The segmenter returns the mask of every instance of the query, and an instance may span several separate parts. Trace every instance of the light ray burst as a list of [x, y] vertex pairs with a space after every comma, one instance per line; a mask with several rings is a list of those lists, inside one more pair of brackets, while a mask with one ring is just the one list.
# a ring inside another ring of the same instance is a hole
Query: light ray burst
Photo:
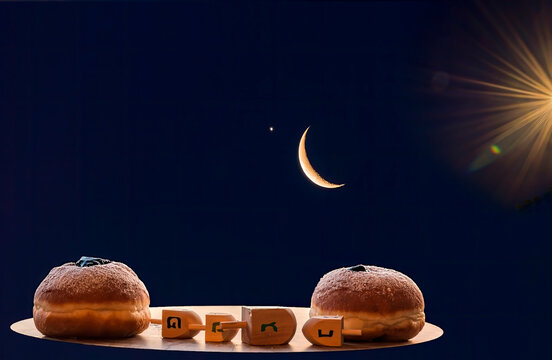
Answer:
[[449, 76], [459, 98], [470, 99], [455, 116], [458, 121], [454, 129], [463, 149], [465, 167], [470, 175], [483, 180], [495, 194], [508, 202], [521, 200], [533, 193], [539, 193], [552, 182], [552, 10], [543, 6], [538, 12], [531, 16], [532, 21], [512, 23], [516, 19], [498, 11], [491, 11], [481, 5], [480, 9], [486, 18], [488, 37], [495, 41], [478, 45], [479, 62], [472, 65], [476, 70], [477, 75], [466, 75], [459, 71], [457, 75]]

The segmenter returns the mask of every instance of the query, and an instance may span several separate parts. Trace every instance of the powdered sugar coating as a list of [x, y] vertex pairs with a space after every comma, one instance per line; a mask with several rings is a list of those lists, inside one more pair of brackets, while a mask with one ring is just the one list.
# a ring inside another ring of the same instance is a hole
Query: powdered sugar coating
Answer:
[[129, 304], [138, 308], [149, 306], [149, 294], [145, 286], [131, 268], [121, 262], [111, 262], [106, 264], [87, 267], [79, 267], [72, 263], [68, 263], [52, 269], [36, 290], [34, 300], [35, 305], [44, 303], [55, 304], [74, 303], [102, 303], [117, 302]]
[[366, 266], [368, 271], [352, 271], [347, 268], [336, 269], [326, 274], [321, 278], [312, 295], [311, 305], [326, 311], [336, 311], [359, 312], [386, 315], [405, 311], [424, 310], [424, 300], [420, 290], [414, 281], [407, 276], [395, 270], [374, 266]]

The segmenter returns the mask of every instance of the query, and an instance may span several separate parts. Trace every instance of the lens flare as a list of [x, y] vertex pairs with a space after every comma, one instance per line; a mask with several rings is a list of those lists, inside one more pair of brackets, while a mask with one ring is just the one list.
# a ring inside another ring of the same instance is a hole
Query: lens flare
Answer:
[[511, 10], [498, 9], [490, 10], [481, 5], [479, 9], [485, 20], [478, 23], [478, 36], [484, 40], [470, 39], [479, 46], [473, 49], [477, 61], [466, 64], [455, 73], [450, 73], [451, 92], [456, 100], [461, 100], [453, 111], [455, 119], [448, 130], [450, 135], [459, 141], [458, 155], [471, 176], [478, 179], [498, 197], [510, 202], [529, 197], [531, 193], [540, 193], [552, 180], [552, 20], [552, 7], [544, 5], [533, 14], [523, 17]]

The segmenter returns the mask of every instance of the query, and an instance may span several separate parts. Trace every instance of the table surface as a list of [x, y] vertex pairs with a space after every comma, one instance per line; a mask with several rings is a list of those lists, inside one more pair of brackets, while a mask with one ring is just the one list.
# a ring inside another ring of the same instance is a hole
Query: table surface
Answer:
[[[400, 342], [345, 342], [342, 347], [331, 347], [315, 346], [308, 342], [302, 333], [301, 328], [308, 319], [309, 308], [299, 307], [291, 307], [297, 319], [297, 330], [295, 335], [288, 345], [268, 346], [254, 346], [242, 343], [240, 333], [231, 342], [221, 343], [204, 343], [204, 331], [200, 333], [192, 339], [165, 339], [161, 337], [161, 325], [151, 324], [143, 333], [129, 338], [119, 339], [58, 339], [45, 336], [36, 329], [32, 318], [22, 320], [11, 325], [11, 329], [20, 334], [41, 339], [60, 341], [98, 346], [128, 348], [141, 349], [183, 351], [210, 352], [247, 352], [262, 353], [285, 352], [310, 352], [364, 350], [414, 345], [437, 339], [443, 334], [443, 330], [433, 324], [427, 323], [419, 334], [408, 341]], [[168, 306], [164, 307], [151, 307], [152, 318], [161, 318], [162, 309], [188, 309], [196, 311], [203, 319], [207, 313], [214, 312], [231, 313], [236, 319], [241, 319], [241, 306]]]

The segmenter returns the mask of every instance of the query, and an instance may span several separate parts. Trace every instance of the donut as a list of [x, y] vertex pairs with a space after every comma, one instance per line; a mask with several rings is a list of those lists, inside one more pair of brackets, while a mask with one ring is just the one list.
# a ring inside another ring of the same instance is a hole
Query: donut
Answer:
[[150, 301], [149, 294], [145, 286], [132, 269], [122, 263], [99, 258], [81, 257], [80, 261], [67, 263], [53, 268], [37, 288], [34, 296], [33, 317], [36, 328], [43, 334], [50, 337], [107, 338], [116, 338], [129, 337], [142, 332], [149, 326], [150, 316], [149, 305]]
[[324, 275], [316, 286], [311, 299], [310, 316], [339, 315], [344, 316], [344, 329], [362, 330], [362, 335], [346, 335], [344, 340], [355, 341], [369, 341], [373, 340], [392, 341], [402, 341], [410, 339], [419, 333], [425, 324], [424, 301], [422, 293], [414, 281], [407, 276], [397, 271], [375, 266], [358, 265], [352, 267], [335, 269]]

